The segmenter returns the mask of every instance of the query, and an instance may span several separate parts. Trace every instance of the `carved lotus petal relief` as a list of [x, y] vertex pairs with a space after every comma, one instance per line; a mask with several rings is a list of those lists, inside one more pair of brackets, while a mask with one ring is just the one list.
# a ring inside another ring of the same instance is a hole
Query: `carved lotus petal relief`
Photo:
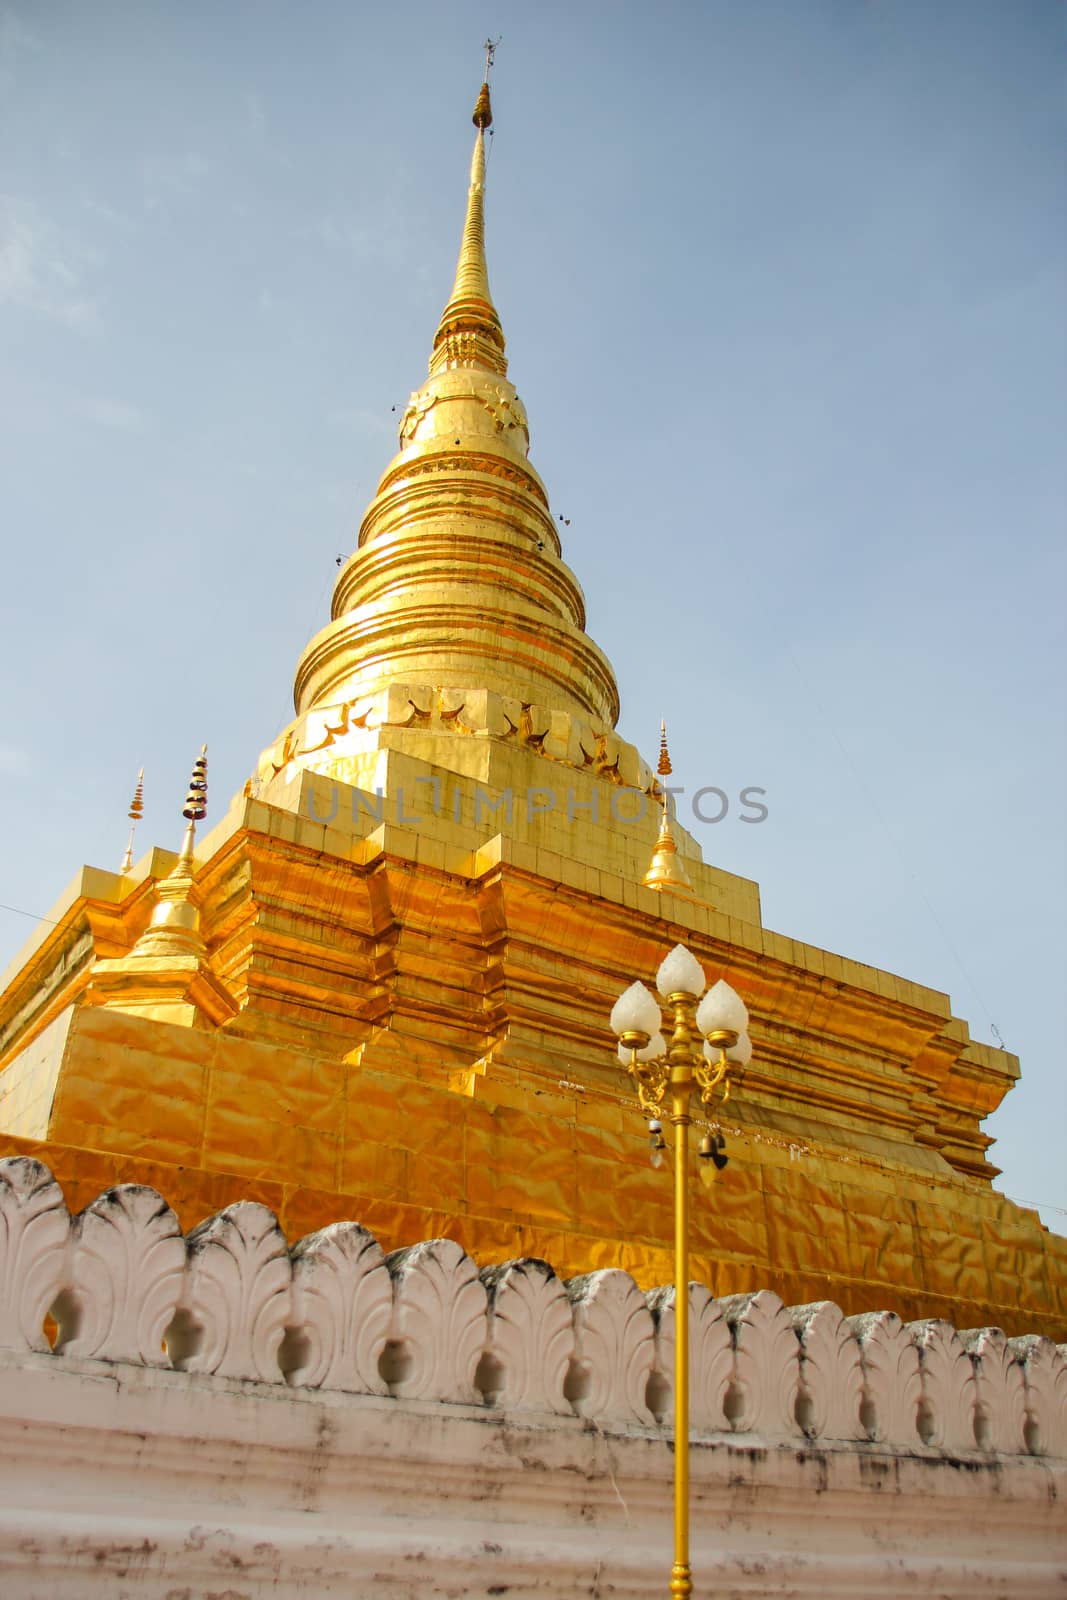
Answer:
[[0, 1160], [0, 1348], [45, 1351], [50, 1347], [44, 1332], [44, 1320], [60, 1288], [63, 1278], [70, 1223], [63, 1193], [45, 1165], [29, 1157], [11, 1157]]
[[394, 1252], [385, 1259], [393, 1280], [394, 1298], [393, 1323], [386, 1354], [390, 1391], [397, 1396], [475, 1404], [478, 1398], [474, 1378], [486, 1339], [486, 1292], [474, 1263], [454, 1240], [436, 1239]]
[[480, 1276], [488, 1295], [486, 1356], [498, 1372], [501, 1387], [492, 1391], [493, 1402], [509, 1409], [542, 1410], [569, 1415], [571, 1408], [565, 1396], [565, 1382], [576, 1344], [571, 1307], [564, 1287], [551, 1267], [537, 1259], [524, 1259], [483, 1270]]
[[179, 1300], [187, 1253], [178, 1218], [157, 1191], [141, 1185], [121, 1185], [106, 1191], [73, 1220], [71, 1241], [72, 1249], [70, 1280], [56, 1314], [61, 1326], [56, 1350], [69, 1355], [132, 1361], [154, 1366], [166, 1365], [163, 1339]]
[[185, 1370], [215, 1373], [220, 1376], [279, 1381], [278, 1351], [287, 1323], [291, 1321], [291, 1267], [286, 1241], [272, 1212], [256, 1202], [239, 1202], [203, 1222], [188, 1235], [188, 1279], [182, 1306], [167, 1336], [173, 1364]]

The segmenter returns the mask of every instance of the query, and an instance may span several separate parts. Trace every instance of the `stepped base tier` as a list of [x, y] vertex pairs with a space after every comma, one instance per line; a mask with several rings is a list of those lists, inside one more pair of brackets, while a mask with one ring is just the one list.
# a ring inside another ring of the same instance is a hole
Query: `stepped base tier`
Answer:
[[789, 1304], [831, 1298], [850, 1315], [874, 1309], [1067, 1338], [1067, 1242], [993, 1190], [981, 1122], [1016, 1080], [1015, 1058], [971, 1041], [943, 995], [765, 930], [756, 885], [703, 864], [693, 841], [676, 829], [693, 897], [653, 892], [639, 882], [656, 834], [658, 806], [630, 822], [651, 775], [606, 729], [600, 773], [551, 759], [525, 736], [443, 733], [430, 726], [358, 729], [342, 770], [364, 774], [360, 790], [290, 759], [202, 840], [195, 881], [203, 952], [145, 958], [135, 952], [174, 856], [156, 850], [125, 876], [86, 869], [7, 981], [0, 1016], [0, 1153], [37, 1155], [56, 1172], [76, 1207], [111, 1182], [147, 1182], [165, 1191], [186, 1228], [238, 1197], [262, 1199], [292, 1233], [358, 1215], [389, 1248], [447, 1234], [483, 1263], [540, 1255], [566, 1276], [617, 1265], [646, 1288], [671, 1276], [671, 1174], [649, 1165], [646, 1129], [605, 1020], [615, 996], [636, 973], [650, 980], [666, 948], [684, 939], [712, 979], [724, 975], [748, 1000], [756, 1055], [719, 1121], [731, 1158], [709, 1193], [697, 1187], [692, 1212], [694, 1271], [718, 1296], [769, 1286]]

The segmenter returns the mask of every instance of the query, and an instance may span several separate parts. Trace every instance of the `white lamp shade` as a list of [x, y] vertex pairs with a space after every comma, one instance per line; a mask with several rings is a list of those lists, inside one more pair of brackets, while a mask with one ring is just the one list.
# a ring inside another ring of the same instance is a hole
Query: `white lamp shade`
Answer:
[[[648, 1045], [637, 1051], [637, 1061], [644, 1062], [656, 1060], [666, 1054], [666, 1043], [661, 1033], [656, 1033], [651, 1038]], [[621, 1064], [628, 1069], [631, 1064], [632, 1052], [630, 1047], [620, 1043], [618, 1050], [618, 1056]]]
[[693, 998], [700, 994], [705, 985], [705, 975], [699, 963], [685, 946], [678, 944], [664, 959], [657, 972], [657, 986], [660, 994], [665, 998], [672, 994], [684, 994]]
[[610, 1018], [610, 1026], [618, 1037], [627, 1032], [637, 1032], [653, 1035], [657, 1033], [661, 1025], [661, 1014], [659, 1005], [647, 988], [639, 982], [634, 982], [620, 996], [613, 1007]]
[[736, 1044], [728, 1048], [726, 1054], [730, 1062], [743, 1068], [750, 1062], [753, 1052], [752, 1045], [747, 1032], [741, 1032], [738, 1037]]
[[746, 1031], [748, 1023], [747, 1009], [740, 997], [730, 985], [720, 979], [708, 990], [696, 1012], [696, 1021], [701, 1033], [706, 1036], [711, 1033], [728, 1031], [741, 1035]]

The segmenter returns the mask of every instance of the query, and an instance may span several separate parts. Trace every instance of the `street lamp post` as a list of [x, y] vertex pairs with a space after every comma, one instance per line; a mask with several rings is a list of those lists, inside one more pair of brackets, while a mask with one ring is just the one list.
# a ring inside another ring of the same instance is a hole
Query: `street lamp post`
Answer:
[[[751, 1057], [747, 1010], [737, 993], [721, 979], [703, 994], [706, 976], [693, 955], [680, 943], [666, 956], [657, 973], [657, 988], [667, 1010], [666, 1023], [658, 1002], [644, 985], [636, 981], [619, 997], [611, 1013], [611, 1025], [619, 1040], [618, 1057], [632, 1078], [641, 1107], [648, 1116], [652, 1162], [659, 1166], [664, 1148], [661, 1117], [665, 1107], [674, 1132], [675, 1334], [674, 1433], [674, 1554], [669, 1593], [676, 1600], [693, 1594], [689, 1552], [689, 1195], [688, 1164], [692, 1093], [697, 1088], [702, 1103], [709, 1108], [718, 1094], [724, 1104], [730, 1093], [730, 1067], [744, 1068]], [[727, 1163], [722, 1136], [705, 1133], [699, 1147], [702, 1180], [709, 1182]], [[668, 1043], [663, 1028], [671, 1030]]]

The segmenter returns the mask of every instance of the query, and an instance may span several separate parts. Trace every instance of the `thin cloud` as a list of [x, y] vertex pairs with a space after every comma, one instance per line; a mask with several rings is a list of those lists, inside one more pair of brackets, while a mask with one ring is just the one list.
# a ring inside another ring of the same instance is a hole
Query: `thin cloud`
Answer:
[[268, 138], [269, 126], [264, 101], [259, 92], [248, 90], [241, 95], [242, 119], [245, 131], [254, 142], [263, 142]]
[[215, 163], [192, 151], [188, 151], [176, 156], [144, 156], [140, 163], [144, 207], [148, 213], [169, 216], [173, 207], [186, 203], [198, 193], [214, 170]]
[[248, 147], [253, 150], [259, 160], [266, 161], [280, 170], [291, 171], [294, 165], [293, 159], [281, 140], [275, 137], [265, 99], [261, 93], [255, 90], [244, 90], [237, 100], [237, 126], [240, 136]]
[[396, 210], [387, 208], [376, 215], [372, 221], [363, 220], [354, 213], [331, 211], [319, 216], [305, 232], [315, 242], [359, 264], [381, 261], [390, 265], [409, 264], [414, 250], [422, 238], [417, 227], [413, 230], [410, 221]]
[[40, 39], [22, 20], [9, 10], [0, 11], [0, 86], [7, 87], [13, 83], [20, 58], [40, 53], [42, 47]]
[[130, 433], [141, 433], [145, 431], [148, 420], [146, 414], [136, 407], [127, 403], [103, 397], [91, 397], [80, 402], [78, 409], [87, 420], [101, 427], [115, 431]]
[[102, 201], [86, 188], [81, 194], [81, 205], [87, 212], [109, 224], [127, 230], [135, 230], [143, 225], [133, 216]]
[[90, 253], [63, 234], [40, 213], [9, 196], [0, 196], [0, 304], [35, 313], [83, 333], [99, 327], [99, 309], [83, 283], [83, 272]]
[[0, 743], [0, 774], [11, 777], [21, 777], [29, 775], [31, 768], [29, 753], [20, 747]]

